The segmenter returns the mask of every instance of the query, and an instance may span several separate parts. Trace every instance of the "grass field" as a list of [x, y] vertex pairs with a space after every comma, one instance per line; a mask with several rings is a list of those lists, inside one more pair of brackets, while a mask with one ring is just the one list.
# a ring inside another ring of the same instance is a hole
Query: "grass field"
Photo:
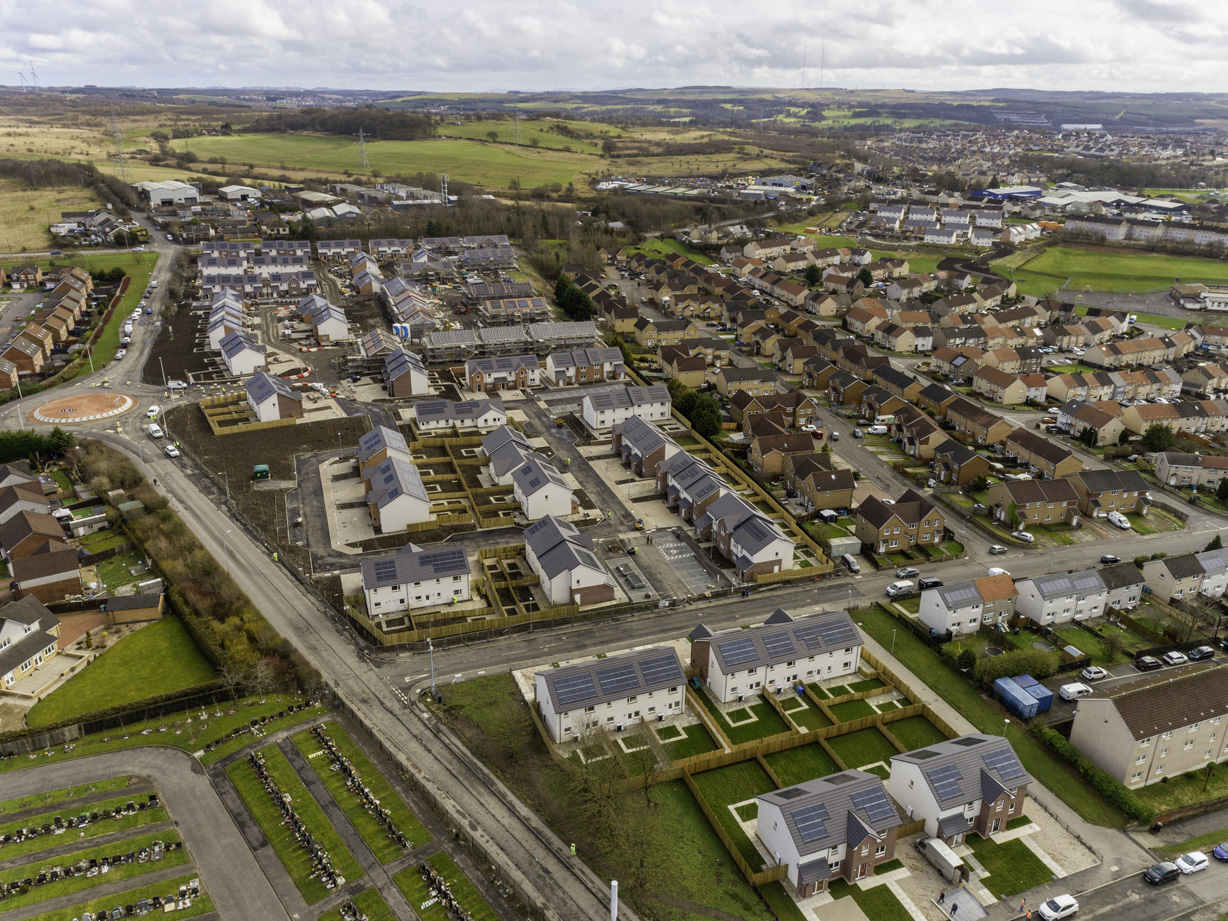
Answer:
[[1189, 839], [1177, 845], [1154, 848], [1156, 855], [1162, 859], [1170, 860], [1183, 854], [1193, 851], [1199, 851], [1208, 852], [1217, 845], [1228, 841], [1228, 828], [1221, 828]]
[[695, 783], [720, 823], [736, 844], [740, 853], [753, 868], [760, 869], [764, 863], [763, 858], [747, 836], [728, 807], [734, 804], [753, 799], [759, 795], [776, 789], [770, 778], [755, 760], [751, 760], [694, 775]]
[[[165, 821], [168, 817], [164, 807], [135, 812], [129, 815], [91, 823], [85, 828], [74, 832], [79, 840], [87, 840], [91, 838]], [[92, 802], [77, 809], [57, 810], [33, 816], [0, 826], [0, 834], [11, 834], [17, 829], [50, 823], [57, 816], [70, 816], [124, 806], [131, 798], [126, 795], [115, 798]], [[64, 839], [57, 836], [40, 836], [17, 842], [11, 842], [5, 845], [2, 852], [5, 860], [59, 846], [64, 843]], [[144, 801], [147, 793], [138, 798]]]
[[[455, 138], [487, 140], [491, 131], [497, 133], [497, 143], [531, 145], [536, 141], [539, 147], [563, 150], [567, 148], [576, 152], [598, 155], [602, 155], [601, 140], [586, 136], [600, 134], [616, 137], [624, 136], [626, 132], [616, 126], [587, 122], [547, 119], [521, 120], [518, 129], [514, 119], [493, 119], [487, 118], [480, 121], [467, 121], [461, 125], [447, 123], [439, 124], [438, 135], [442, 138]], [[571, 138], [552, 130], [556, 126], [576, 132], [581, 138]], [[516, 140], [517, 130], [521, 139]]]
[[[9, 895], [3, 902], [6, 912], [69, 895], [85, 892], [104, 884], [111, 884], [163, 869], [187, 864], [189, 860], [186, 850], [181, 849], [166, 853], [160, 861], [135, 862], [112, 867], [106, 876], [77, 876], [31, 888], [24, 892]], [[178, 833], [167, 830], [66, 854], [55, 858], [56, 865], [71, 866], [81, 860], [95, 859], [150, 846], [156, 839], [168, 844], [179, 841]], [[12, 867], [4, 873], [7, 881], [19, 880], [37, 875], [38, 870], [47, 865], [47, 858], [41, 858], [23, 866]]]
[[[306, 757], [333, 797], [380, 862], [387, 863], [403, 855], [401, 848], [386, 835], [378, 821], [365, 810], [357, 796], [348, 790], [342, 773], [331, 771], [328, 758], [323, 755], [310, 757], [322, 749], [310, 730], [293, 736], [294, 743]], [[381, 806], [389, 811], [396, 826], [410, 840], [410, 849], [422, 846], [433, 839], [430, 834], [388, 782], [338, 724], [329, 721], [323, 728], [360, 775], [364, 784]]]
[[[129, 890], [115, 893], [105, 900], [105, 904], [112, 907], [117, 903], [124, 904], [136, 903], [142, 899], [169, 896], [178, 893], [180, 887], [189, 884], [191, 880], [198, 878], [194, 873]], [[189, 908], [174, 911], [173, 916], [176, 920], [201, 916], [213, 912], [213, 904], [202, 887], [201, 894]], [[59, 909], [27, 918], [26, 921], [75, 921], [83, 911], [83, 906], [78, 906]], [[99, 904], [90, 904], [89, 910], [102, 910]], [[113, 881], [109, 873], [108, 876], [93, 878]], [[151, 865], [158, 868], [165, 862]]]
[[129, 777], [117, 777], [90, 784], [84, 784], [13, 799], [0, 802], [0, 815], [77, 799], [85, 796], [117, 790], [129, 786]]
[[875, 709], [865, 700], [859, 699], [833, 705], [830, 709], [834, 717], [842, 722], [850, 722], [875, 713]]
[[916, 716], [888, 724], [884, 727], [909, 751], [946, 740], [944, 734], [924, 716]]
[[663, 257], [670, 255], [683, 255], [703, 265], [713, 265], [713, 260], [702, 254], [691, 251], [679, 240], [672, 238], [650, 238], [639, 244], [628, 248], [627, 252], [641, 252], [651, 256]]
[[[397, 921], [396, 917], [383, 900], [378, 890], [374, 889], [369, 889], [350, 900], [370, 921]], [[340, 908], [320, 915], [319, 921], [342, 921], [342, 916]]]
[[20, 180], [4, 179], [0, 181], [0, 252], [17, 252], [47, 250], [53, 244], [48, 228], [50, 224], [59, 222], [61, 211], [87, 211], [97, 206], [98, 198], [90, 188], [75, 187], [32, 189], [23, 189]]
[[804, 708], [797, 708], [789, 711], [789, 716], [799, 728], [804, 728], [812, 731], [832, 725], [832, 720], [807, 698], [804, 696], [796, 698], [805, 704]]
[[[975, 687], [952, 671], [938, 653], [924, 644], [907, 631], [898, 630], [898, 623], [888, 614], [876, 606], [858, 609], [854, 616], [860, 627], [882, 644], [890, 645], [893, 630], [897, 631], [894, 656], [915, 675], [923, 675], [929, 687], [957, 710], [981, 732], [996, 734], [1002, 733], [1005, 712], [998, 704], [981, 696]], [[1027, 771], [1062, 799], [1089, 822], [1109, 827], [1121, 827], [1126, 822], [1123, 815], [1029, 734], [1015, 730], [1009, 734], [1012, 745]]]
[[839, 768], [835, 762], [817, 742], [765, 756], [765, 760], [783, 786], [790, 786], [833, 773], [838, 772]]
[[[515, 179], [525, 188], [558, 183], [565, 185], [581, 172], [596, 168], [601, 160], [586, 154], [449, 139], [432, 139], [416, 141], [373, 141], [366, 144], [370, 169], [386, 174], [445, 173], [455, 180], [506, 189]], [[287, 133], [197, 137], [173, 142], [174, 148], [193, 151], [205, 162], [216, 162], [220, 156], [230, 164], [249, 164], [262, 169], [313, 174], [353, 172], [361, 173], [357, 138]]]
[[46, 726], [99, 709], [130, 703], [154, 696], [197, 686], [213, 680], [215, 673], [177, 617], [167, 616], [162, 620], [144, 627], [118, 641], [82, 671], [33, 707], [26, 720], [30, 727]]
[[[327, 896], [329, 892], [320, 881], [312, 877], [312, 862], [310, 854], [298, 844], [288, 826], [282, 823], [281, 814], [247, 759], [242, 759], [227, 767], [227, 774], [307, 903], [314, 904]], [[268, 772], [283, 794], [288, 796], [302, 823], [329, 855], [336, 870], [349, 882], [362, 876], [362, 871], [327, 818], [283, 755], [274, 745], [260, 750], [265, 757]]]
[[896, 750], [876, 728], [869, 728], [848, 734], [834, 737], [828, 740], [832, 749], [845, 763], [850, 768], [858, 768], [881, 761], [888, 762], [893, 755], [897, 754]]
[[968, 835], [966, 841], [977, 860], [988, 873], [981, 881], [990, 892], [999, 897], [1011, 896], [1049, 882], [1053, 877], [1052, 871], [1021, 841], [1016, 839], [1000, 843], [984, 839], [977, 835]]
[[748, 710], [756, 716], [755, 720], [733, 726], [706, 690], [699, 691], [699, 696], [704, 705], [731, 742], [735, 745], [781, 733], [790, 731], [787, 725], [769, 703], [761, 699], [756, 703], [749, 703], [743, 708], [738, 709]]
[[1120, 252], [1088, 249], [1071, 246], [1048, 247], [1005, 274], [1014, 278], [1021, 293], [1039, 295], [1053, 292], [1069, 278], [1070, 282], [1065, 291], [1072, 293], [1089, 288], [1100, 292], [1137, 293], [1162, 289], [1177, 282], [1190, 283], [1222, 284], [1228, 282], [1228, 264], [1217, 260], [1124, 250]]
[[445, 880], [456, 899], [474, 921], [499, 921], [498, 916], [449, 855], [441, 851], [428, 860]]
[[[63, 263], [80, 267], [89, 272], [118, 267], [123, 269], [129, 275], [129, 286], [93, 350], [93, 365], [95, 370], [100, 370], [112, 360], [118, 348], [124, 322], [137, 307], [143, 296], [157, 262], [158, 254], [150, 252], [143, 253], [125, 252], [82, 256], [62, 259]], [[89, 369], [88, 361], [78, 373], [83, 373]]]

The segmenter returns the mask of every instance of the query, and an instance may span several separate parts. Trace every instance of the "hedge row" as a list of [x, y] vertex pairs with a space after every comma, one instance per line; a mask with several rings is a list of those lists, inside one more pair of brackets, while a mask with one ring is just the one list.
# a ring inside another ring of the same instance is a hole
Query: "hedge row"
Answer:
[[1072, 767], [1095, 789], [1121, 811], [1143, 825], [1150, 825], [1154, 819], [1155, 811], [1121, 783], [1082, 755], [1074, 745], [1057, 731], [1041, 726], [1033, 726], [1032, 731], [1039, 741]]

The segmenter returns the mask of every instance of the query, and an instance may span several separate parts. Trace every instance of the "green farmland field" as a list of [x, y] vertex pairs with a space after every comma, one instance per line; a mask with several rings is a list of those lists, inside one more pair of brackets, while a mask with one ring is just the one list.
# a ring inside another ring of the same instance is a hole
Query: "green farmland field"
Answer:
[[1068, 292], [1077, 292], [1089, 287], [1099, 292], [1140, 293], [1165, 288], [1180, 279], [1182, 283], [1228, 284], [1228, 264], [1217, 260], [1130, 251], [1110, 251], [1058, 246], [1046, 249], [1004, 274], [1014, 278], [1021, 293], [1039, 295], [1053, 292], [1069, 278]]
[[[576, 174], [596, 166], [598, 159], [586, 154], [448, 139], [434, 139], [417, 141], [373, 141], [366, 144], [370, 167], [385, 174], [445, 173], [455, 180], [505, 189], [516, 178], [524, 188], [572, 181]], [[359, 173], [358, 139], [318, 135], [285, 133], [198, 137], [174, 142], [175, 149], [191, 150], [205, 162], [214, 162], [221, 156], [230, 164], [251, 164], [262, 168], [340, 173], [349, 170]]]
[[[601, 134], [618, 138], [626, 133], [617, 127], [591, 123], [548, 119], [537, 120], [522, 120], [519, 125], [520, 145], [532, 145], [535, 140], [540, 147], [561, 150], [569, 147], [571, 151], [601, 155], [601, 141], [588, 136]], [[503, 144], [516, 144], [517, 127], [513, 119], [484, 119], [480, 121], [466, 121], [463, 125], [439, 124], [438, 133], [441, 138], [454, 138], [487, 140], [491, 130], [497, 134], [497, 142]], [[551, 129], [556, 126], [576, 132], [579, 138], [568, 137]]]

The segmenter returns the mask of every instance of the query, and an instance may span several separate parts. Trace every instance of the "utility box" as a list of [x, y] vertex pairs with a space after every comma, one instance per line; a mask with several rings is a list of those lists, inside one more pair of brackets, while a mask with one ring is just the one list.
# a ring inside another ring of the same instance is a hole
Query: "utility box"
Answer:
[[270, 479], [269, 465], [265, 464], [254, 465], [252, 477], [253, 480], [266, 480]]

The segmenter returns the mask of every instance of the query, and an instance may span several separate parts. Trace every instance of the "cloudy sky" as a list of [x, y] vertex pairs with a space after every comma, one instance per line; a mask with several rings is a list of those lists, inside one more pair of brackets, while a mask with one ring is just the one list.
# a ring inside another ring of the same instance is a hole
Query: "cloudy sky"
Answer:
[[1007, 87], [1154, 92], [1228, 92], [1228, 5], [1219, 0], [771, 0], [756, 2], [724, 0], [460, 0], [452, 3], [417, 0], [81, 0], [0, 0], [5, 36], [0, 45], [0, 83], [18, 85], [18, 71], [32, 64], [41, 85], [236, 86], [326, 87], [442, 91], [579, 90], [712, 84], [793, 88], [804, 84], [823, 86], [904, 88], [929, 90]]

